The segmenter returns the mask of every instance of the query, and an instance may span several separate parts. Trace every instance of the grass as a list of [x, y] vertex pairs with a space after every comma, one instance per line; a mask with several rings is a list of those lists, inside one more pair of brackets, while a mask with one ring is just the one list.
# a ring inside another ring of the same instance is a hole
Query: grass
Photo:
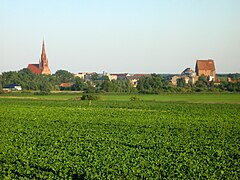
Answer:
[[[149, 101], [153, 101], [172, 102], [181, 102], [200, 103], [240, 103], [240, 94], [161, 94], [157, 95], [136, 95], [140, 100]], [[135, 96], [133, 95], [104, 95], [106, 96], [102, 96], [107, 100], [120, 101], [126, 101], [130, 99], [130, 97]]]
[[[198, 93], [192, 94], [178, 94], [172, 93], [168, 94], [166, 93], [155, 95], [130, 94], [110, 94], [107, 93], [103, 94], [95, 94], [102, 97], [102, 100], [111, 101], [129, 101], [131, 97], [135, 96], [144, 101], [151, 101], [172, 102], [177, 102], [198, 103], [240, 103], [240, 94], [238, 93], [205, 93], [207, 94], [202, 93], [196, 94]], [[8, 94], [0, 95], [0, 98], [27, 98], [31, 99], [60, 100], [66, 100], [78, 98], [82, 96], [82, 93], [52, 93], [49, 95], [35, 95], [32, 93], [12, 93]]]

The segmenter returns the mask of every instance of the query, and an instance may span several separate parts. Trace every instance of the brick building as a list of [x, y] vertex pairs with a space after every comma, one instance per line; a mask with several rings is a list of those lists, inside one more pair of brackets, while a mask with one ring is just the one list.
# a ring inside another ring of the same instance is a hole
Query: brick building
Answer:
[[208, 77], [209, 81], [215, 81], [216, 79], [216, 72], [214, 62], [214, 60], [210, 59], [206, 60], [197, 60], [196, 62], [195, 71], [197, 75], [197, 76], [201, 76], [202, 75]]
[[46, 55], [46, 53], [44, 41], [43, 40], [42, 49], [41, 58], [39, 60], [39, 64], [28, 64], [28, 67], [27, 67], [32, 73], [37, 74], [44, 74], [48, 75], [51, 74], [51, 73], [50, 69], [48, 65], [48, 59]]

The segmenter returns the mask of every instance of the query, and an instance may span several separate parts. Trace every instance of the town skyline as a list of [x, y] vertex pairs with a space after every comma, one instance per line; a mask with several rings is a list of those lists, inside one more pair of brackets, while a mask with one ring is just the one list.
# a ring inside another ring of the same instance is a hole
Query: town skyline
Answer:
[[[48, 60], [46, 52], [44, 38], [42, 42], [41, 54], [39, 59], [39, 63], [28, 64], [27, 68], [35, 74], [45, 74], [50, 75], [48, 74], [53, 74], [56, 72], [52, 73], [48, 65]], [[74, 72], [68, 71], [74, 74], [80, 74], [85, 73], [83, 74], [90, 73], [95, 73], [102, 74], [100, 73], [107, 74], [105, 73], [110, 74], [146, 74], [180, 74], [182, 73], [165, 73], [147, 72], [124, 72], [126, 71], [118, 72], [107, 72], [103, 70], [104, 71], [99, 72], [95, 71], [88, 71]], [[212, 59], [197, 59], [195, 65], [196, 68], [196, 64], [199, 60], [202, 61], [215, 61]], [[189, 69], [191, 70], [196, 69], [189, 66], [184, 70]], [[65, 69], [58, 69], [61, 70], [67, 70]], [[24, 69], [23, 67], [22, 69]], [[18, 71], [17, 69], [16, 71]], [[56, 71], [58, 71], [57, 69]]]
[[207, 59], [214, 59], [216, 65], [217, 73], [240, 73], [240, 67], [238, 65], [240, 57], [239, 46], [240, 48], [240, 23], [238, 19], [240, 18], [240, 1], [235, 0], [191, 1], [185, 0], [180, 2], [175, 0], [167, 1], [158, 1], [154, 0], [146, 1], [129, 1], [113, 2], [108, 0], [96, 1], [83, 1], [81, 2], [72, 0], [68, 1], [49, 2], [45, 0], [37, 2], [33, 2], [25, 0], [20, 0], [8, 1], [4, 0], [0, 2], [0, 23], [3, 25], [1, 29], [0, 38], [1, 42], [0, 47], [0, 72], [15, 71], [25, 68], [27, 64], [37, 62], [41, 54], [40, 48], [44, 36], [46, 44], [46, 50], [49, 61], [49, 65], [53, 73], [61, 69], [67, 70], [74, 73], [85, 72], [101, 72], [118, 73], [122, 72], [133, 73], [149, 73], [172, 74], [179, 74], [187, 67], [194, 69], [196, 60]]

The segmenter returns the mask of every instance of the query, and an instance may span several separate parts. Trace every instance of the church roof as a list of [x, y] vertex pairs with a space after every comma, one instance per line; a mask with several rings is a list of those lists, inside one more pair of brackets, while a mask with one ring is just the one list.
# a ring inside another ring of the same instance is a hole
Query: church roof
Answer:
[[39, 64], [28, 64], [28, 67], [27, 67], [32, 73], [37, 74], [44, 74], [48, 75], [52, 73], [51, 72], [48, 66], [48, 60], [46, 54], [45, 48], [45, 44], [43, 40], [42, 47], [42, 51], [40, 61], [39, 59]]
[[196, 65], [199, 71], [200, 70], [209, 70], [214, 71], [215, 69], [214, 60], [208, 59], [210, 60], [198, 60], [196, 61]]
[[28, 64], [28, 68], [32, 73], [37, 74], [41, 74], [42, 72], [43, 71], [39, 69], [39, 64]]

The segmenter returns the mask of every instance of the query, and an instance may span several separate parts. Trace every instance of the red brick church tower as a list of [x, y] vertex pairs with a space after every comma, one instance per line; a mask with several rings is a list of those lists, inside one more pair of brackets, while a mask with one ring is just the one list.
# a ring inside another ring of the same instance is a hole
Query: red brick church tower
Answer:
[[41, 58], [39, 60], [39, 64], [30, 64], [29, 63], [28, 68], [32, 73], [37, 74], [44, 74], [48, 75], [51, 74], [50, 68], [48, 66], [48, 59], [46, 55], [46, 53], [44, 41], [43, 40], [42, 49]]

